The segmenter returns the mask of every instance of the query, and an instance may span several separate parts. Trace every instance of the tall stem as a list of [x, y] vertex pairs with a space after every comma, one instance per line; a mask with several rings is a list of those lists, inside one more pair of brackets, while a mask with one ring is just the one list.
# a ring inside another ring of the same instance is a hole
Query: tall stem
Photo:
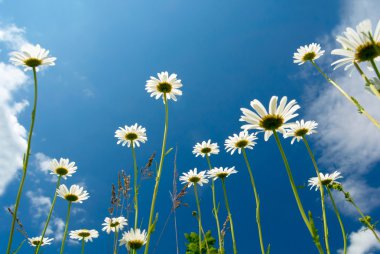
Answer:
[[[118, 232], [120, 231], [116, 230], [115, 229], [114, 240], [114, 249], [113, 253], [116, 254], [117, 254], [118, 250], [118, 245], [117, 247], [118, 239]], [[133, 249], [132, 252], [133, 254]]]
[[163, 166], [165, 154], [168, 128], [168, 104], [166, 95], [164, 92], [165, 117], [165, 123], [163, 139], [162, 145], [161, 156], [158, 170], [157, 172], [156, 181], [153, 194], [150, 212], [148, 227], [147, 242], [145, 247], [144, 254], [148, 254], [151, 235], [153, 229], [152, 225], [154, 212], [155, 212], [155, 204], [158, 191], [159, 184]]
[[339, 222], [342, 234], [343, 241], [344, 245], [344, 249], [343, 254], [346, 254], [347, 252], [347, 238], [344, 226], [339, 212], [334, 199], [330, 190], [328, 186], [327, 187], [327, 191], [328, 193], [336, 215]]
[[318, 178], [319, 183], [319, 187], [321, 198], [321, 203], [323, 219], [324, 231], [324, 237], [326, 249], [327, 254], [330, 254], [330, 248], [328, 238], [328, 229], [325, 204], [325, 199], [324, 189], [320, 175], [320, 172], [313, 153], [305, 136], [302, 136], [302, 140], [303, 140], [308, 152], [311, 159]]
[[85, 242], [84, 237], [82, 240], [82, 245], [81, 254], [84, 254]]
[[15, 224], [17, 218], [17, 214], [19, 206], [21, 196], [26, 177], [30, 152], [32, 137], [34, 127], [36, 112], [38, 96], [38, 86], [36, 69], [34, 68], [33, 67], [34, 85], [34, 103], [33, 110], [31, 114], [31, 122], [28, 136], [27, 149], [26, 154], [24, 154], [23, 161], [23, 171], [21, 181], [18, 189], [15, 206], [14, 208], [12, 222], [9, 237], [7, 249], [6, 254], [10, 254], [11, 250], [14, 232]]
[[232, 240], [233, 244], [233, 248], [234, 254], [237, 254], [237, 250], [236, 241], [235, 235], [233, 222], [232, 215], [231, 213], [229, 204], [228, 199], [225, 182], [225, 179], [222, 179], [222, 184], [224, 195], [225, 202], [227, 211], [228, 212], [228, 216], [230, 221], [231, 231]]
[[277, 133], [274, 129], [273, 133], [278, 147], [282, 157], [288, 176], [289, 180], [299, 211], [304, 222], [310, 233], [319, 252], [320, 253], [324, 253], [324, 252], [318, 238], [314, 233], [311, 225], [306, 215], [300, 199], [299, 196], [296, 185], [295, 185], [292, 173], [286, 156], [284, 151]]
[[374, 60], [375, 59], [371, 59], [370, 61], [372, 66], [373, 67], [378, 78], [380, 79], [380, 73], [378, 68]]
[[135, 217], [134, 225], [134, 229], [135, 231], [138, 225], [138, 185], [137, 187], [138, 171], [137, 164], [135, 150], [133, 142], [132, 143], [131, 147], [134, 166], [134, 199]]
[[330, 83], [348, 100], [354, 105], [358, 108], [358, 111], [367, 117], [376, 127], [380, 129], [380, 123], [375, 119], [364, 109], [362, 105], [360, 105], [358, 101], [353, 97], [349, 95], [333, 80], [327, 76], [317, 64], [313, 61], [311, 61], [311, 62], [315, 68], [319, 71], [326, 80]]
[[[216, 223], [218, 235], [219, 247], [219, 253], [224, 253], [224, 248], [222, 239], [221, 235], [220, 224], [218, 216], [218, 208], [216, 204], [216, 196], [214, 180], [211, 181], [211, 186], [213, 202], [213, 213]], [[212, 167], [210, 159], [208, 155], [206, 155], [206, 159], [210, 170], [212, 169]]]
[[374, 85], [368, 78], [360, 67], [358, 63], [356, 62], [354, 62], [354, 65], [359, 73], [362, 77], [366, 83], [366, 85], [368, 85], [373, 94], [379, 99], [380, 99], [380, 94], [379, 92]]
[[[199, 253], [201, 254], [202, 252], [202, 230], [201, 213], [200, 204], [197, 189], [197, 185], [198, 184], [194, 183], [194, 190], [196, 201], [198, 212], [198, 226], [199, 230], [198, 234], [199, 244]], [[206, 238], [205, 241], [207, 241]]]
[[[50, 221], [51, 216], [55, 206], [57, 195], [57, 190], [60, 184], [60, 183], [62, 176], [59, 176], [57, 182], [55, 190], [54, 196], [50, 210], [46, 221], [42, 232], [41, 237], [40, 243], [42, 243], [47, 229]], [[41, 244], [40, 244], [36, 247], [35, 254], [38, 254], [41, 246]]]
[[64, 249], [65, 243], [67, 236], [68, 228], [70, 217], [70, 213], [72, 202], [69, 202], [67, 214], [66, 219], [65, 228], [63, 236], [62, 244], [61, 245], [60, 254], [63, 254], [64, 253]]
[[264, 242], [263, 241], [261, 224], [260, 213], [260, 201], [258, 193], [256, 187], [255, 182], [250, 164], [248, 159], [247, 156], [245, 148], [242, 148], [243, 158], [244, 156], [245, 161], [250, 177], [252, 188], [253, 188], [256, 205], [256, 221], [258, 229], [259, 237], [261, 252], [263, 254], [265, 254]]

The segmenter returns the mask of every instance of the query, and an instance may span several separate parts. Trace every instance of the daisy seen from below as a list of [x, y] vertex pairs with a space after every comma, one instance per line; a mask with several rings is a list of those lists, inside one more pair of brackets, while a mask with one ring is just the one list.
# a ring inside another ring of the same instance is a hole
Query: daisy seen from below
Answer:
[[34, 69], [39, 72], [39, 66], [54, 66], [56, 58], [49, 56], [49, 50], [43, 49], [39, 44], [35, 45], [27, 44], [23, 45], [19, 51], [15, 51], [10, 53], [11, 57], [10, 60], [14, 65], [19, 66], [23, 66], [25, 71]]
[[184, 85], [182, 85], [181, 80], [177, 79], [177, 74], [170, 74], [166, 71], [157, 74], [158, 78], [151, 76], [149, 80], [146, 81], [146, 85], [145, 89], [149, 94], [150, 92], [151, 97], [156, 97], [154, 98], [159, 99], [162, 95], [162, 97], [164, 101], [172, 99], [172, 100], [177, 101], [177, 96], [181, 96], [183, 92], [179, 89]]
[[72, 185], [69, 190], [65, 184], [61, 184], [57, 190], [57, 192], [58, 196], [70, 202], [77, 203], [81, 203], [89, 198], [89, 196], [88, 192], [83, 189], [85, 188], [78, 186], [80, 185]]
[[319, 182], [320, 184], [318, 177], [313, 177], [308, 180], [308, 184], [310, 187], [310, 189], [315, 188], [315, 190], [317, 190], [321, 187], [319, 186], [322, 184], [324, 186], [330, 186], [335, 183], [340, 183], [335, 180], [342, 178], [341, 173], [337, 171], [333, 172], [335, 173], [330, 174], [326, 173], [327, 174], [320, 173], [319, 176], [321, 180], [321, 183], [320, 185]]
[[137, 124], [130, 126], [125, 125], [125, 127], [119, 127], [119, 129], [115, 131], [115, 137], [118, 138], [117, 144], [122, 144], [122, 146], [128, 145], [126, 146], [130, 147], [131, 146], [138, 147], [140, 146], [140, 142], [143, 143], [147, 142], [146, 130], [145, 128]]
[[211, 142], [210, 138], [207, 142], [205, 141], [196, 144], [193, 148], [193, 154], [197, 155], [196, 156], [196, 157], [200, 156], [204, 157], [206, 156], [210, 156], [211, 154], [215, 154], [215, 155], [219, 153], [219, 147], [217, 143], [211, 143]]
[[104, 226], [102, 229], [102, 231], [106, 231], [108, 235], [111, 231], [114, 232], [118, 232], [124, 228], [124, 226], [126, 226], [128, 225], [127, 220], [125, 217], [121, 216], [120, 217], [116, 217], [112, 218], [106, 217], [105, 219], [103, 224], [102, 222], [102, 226]]
[[70, 162], [69, 159], [60, 158], [60, 160], [54, 159], [50, 162], [50, 167], [51, 173], [49, 174], [54, 174], [65, 179], [67, 179], [67, 177], [71, 177], [76, 171], [77, 170], [77, 166], [75, 166], [75, 162]]
[[367, 19], [361, 22], [357, 25], [355, 30], [349, 27], [345, 31], [342, 36], [337, 36], [337, 41], [341, 44], [342, 48], [338, 49], [334, 49], [331, 53], [335, 55], [341, 56], [342, 58], [332, 63], [332, 65], [335, 65], [334, 70], [345, 65], [345, 70], [349, 69], [353, 64], [355, 62], [361, 62], [370, 61], [372, 64], [376, 58], [380, 56], [380, 19], [373, 34], [372, 30], [372, 26], [371, 21]]
[[238, 135], [236, 134], [232, 134], [234, 135], [227, 137], [229, 138], [225, 140], [225, 148], [227, 152], [231, 152], [232, 156], [236, 150], [237, 150], [240, 155], [242, 151], [242, 149], [253, 149], [256, 143], [257, 142], [254, 141], [258, 139], [254, 133], [249, 134], [248, 131], [241, 131]]
[[76, 240], [83, 241], [87, 242], [90, 241], [92, 242], [93, 238], [98, 238], [99, 236], [99, 234], [97, 230], [91, 229], [93, 230], [84, 229], [80, 229], [78, 230], [74, 230], [70, 231], [70, 238]]
[[298, 142], [306, 135], [310, 135], [317, 132], [315, 129], [317, 128], [318, 124], [317, 122], [313, 121], [305, 121], [302, 119], [301, 121], [297, 121], [292, 124], [289, 124], [285, 134], [284, 135], [285, 138], [289, 137], [293, 137], [291, 141], [291, 144], [293, 144], [295, 140]]
[[229, 167], [222, 168], [224, 167], [215, 167], [207, 172], [208, 177], [213, 179], [214, 180], [220, 179], [224, 179], [232, 174], [234, 174], [238, 172], [238, 171], [235, 170], [235, 167], [227, 168]]
[[261, 102], [255, 99], [250, 103], [251, 107], [256, 111], [254, 113], [251, 109], [241, 108], [243, 114], [239, 120], [248, 123], [244, 125], [241, 128], [247, 131], [251, 129], [262, 131], [264, 131], [264, 139], [266, 142], [273, 133], [273, 132], [277, 131], [283, 134], [285, 133], [285, 129], [289, 124], [286, 123], [298, 115], [296, 112], [300, 107], [295, 100], [291, 100], [291, 101], [287, 103], [287, 96], [282, 97], [278, 106], [277, 107], [278, 96], [272, 96], [269, 105], [269, 110], [267, 111]]
[[209, 183], [208, 182], [209, 180], [207, 179], [205, 175], [206, 171], [197, 172], [197, 168], [193, 168], [195, 169], [189, 171], [188, 173], [184, 172], [182, 176], [181, 175], [179, 179], [182, 183], [183, 184], [188, 184], [188, 187], [198, 184], [198, 185], [203, 186], [203, 184]]
[[325, 51], [323, 50], [321, 50], [321, 48], [320, 44], [314, 43], [310, 43], [312, 44], [302, 46], [296, 50], [298, 51], [293, 54], [294, 63], [296, 63], [299, 65], [301, 65], [308, 61], [313, 61], [319, 58], [323, 55]]
[[41, 236], [37, 237], [34, 237], [28, 238], [28, 241], [30, 245], [34, 247], [38, 246], [51, 245], [51, 244], [54, 239], [55, 238], [43, 238], [42, 243], [41, 242]]
[[141, 231], [139, 228], [135, 229], [131, 228], [128, 232], [124, 232], [121, 240], [119, 240], [120, 244], [120, 246], [124, 245], [128, 248], [127, 249], [137, 250], [141, 248], [142, 246], [146, 244], [147, 240], [147, 235], [145, 230]]

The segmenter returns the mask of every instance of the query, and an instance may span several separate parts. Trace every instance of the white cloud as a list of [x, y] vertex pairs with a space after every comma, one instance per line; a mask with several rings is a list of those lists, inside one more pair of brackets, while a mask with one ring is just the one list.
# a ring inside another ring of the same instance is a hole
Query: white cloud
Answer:
[[36, 164], [36, 168], [45, 173], [50, 173], [50, 163], [52, 159], [48, 156], [40, 152], [35, 154]]
[[[380, 245], [377, 241], [372, 232], [368, 230], [364, 230], [364, 227], [355, 232], [352, 232], [348, 237], [349, 241], [349, 245], [347, 249], [347, 254], [372, 254], [376, 253], [376, 250], [380, 250]], [[342, 254], [344, 250], [339, 250], [338, 252]], [[378, 230], [377, 232], [376, 230], [377, 234], [379, 234]]]
[[64, 231], [65, 223], [63, 219], [56, 217], [53, 216], [50, 222], [46, 232], [46, 235], [49, 235], [50, 237], [54, 237], [55, 241], [59, 241], [62, 240]]
[[49, 212], [50, 208], [52, 204], [50, 198], [41, 194], [43, 190], [39, 189], [36, 192], [32, 191], [28, 191], [27, 190], [26, 195], [29, 199], [31, 205], [30, 207], [30, 211], [33, 217], [33, 218], [37, 219], [43, 217], [41, 218], [46, 218]]
[[16, 25], [12, 24], [8, 25], [4, 25], [0, 23], [0, 42], [5, 43], [7, 47], [11, 49], [11, 50], [15, 50], [19, 49], [22, 45], [27, 44], [28, 44], [28, 42], [25, 37], [25, 30], [16, 26]]

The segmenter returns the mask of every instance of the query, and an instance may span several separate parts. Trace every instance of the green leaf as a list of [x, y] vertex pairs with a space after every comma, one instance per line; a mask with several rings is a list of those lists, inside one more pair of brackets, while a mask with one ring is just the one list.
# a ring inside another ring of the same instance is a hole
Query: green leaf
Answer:
[[174, 148], [172, 148], [171, 148], [167, 150], [165, 154], [166, 157], [173, 149]]

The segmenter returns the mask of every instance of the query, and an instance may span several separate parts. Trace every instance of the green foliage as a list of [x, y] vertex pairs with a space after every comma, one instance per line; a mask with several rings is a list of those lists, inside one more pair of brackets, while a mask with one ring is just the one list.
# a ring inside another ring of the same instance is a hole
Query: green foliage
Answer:
[[[214, 245], [216, 243], [216, 239], [211, 235], [211, 230], [207, 231], [205, 235], [205, 239], [202, 240], [201, 247], [202, 253], [199, 253], [199, 241], [198, 234], [194, 232], [192, 232], [189, 234], [185, 233], [185, 237], [188, 242], [185, 243], [186, 247], [186, 254], [218, 254], [218, 252]], [[207, 251], [207, 247], [208, 249], [210, 251]], [[206, 244], [207, 241], [207, 246]]]

